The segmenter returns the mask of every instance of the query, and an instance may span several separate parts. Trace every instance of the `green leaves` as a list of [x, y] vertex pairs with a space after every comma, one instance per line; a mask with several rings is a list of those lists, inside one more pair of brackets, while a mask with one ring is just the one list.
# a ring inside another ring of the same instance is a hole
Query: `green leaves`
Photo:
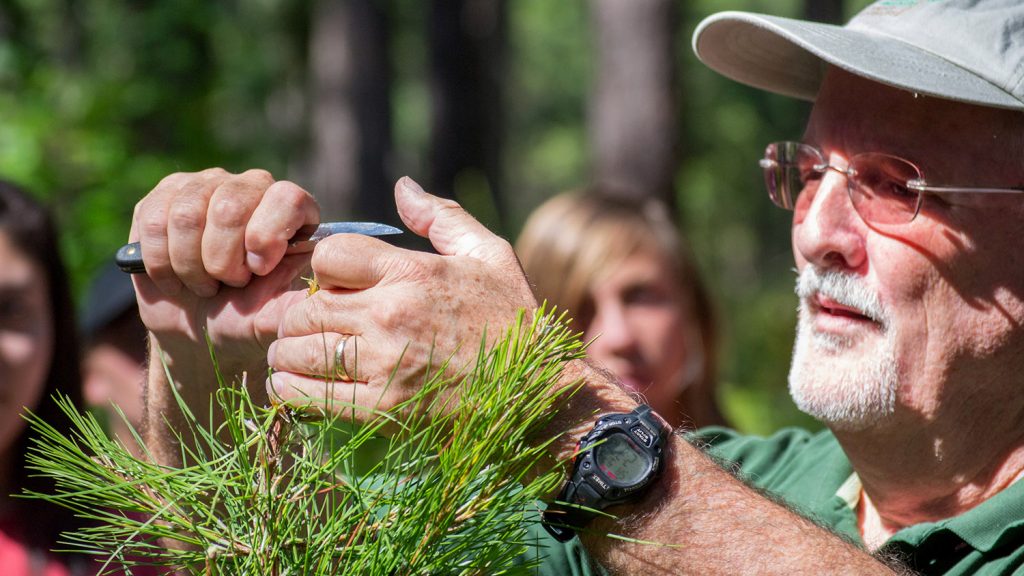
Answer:
[[[516, 559], [526, 548], [526, 525], [537, 498], [552, 493], [562, 479], [559, 473], [531, 474], [547, 458], [546, 446], [556, 433], [547, 427], [563, 393], [552, 393], [565, 362], [583, 355], [583, 346], [559, 317], [539, 311], [531, 320], [524, 317], [490, 350], [481, 347], [476, 363], [457, 377], [444, 377], [444, 362], [428, 374], [420, 391], [407, 403], [359, 428], [343, 419], [345, 415], [311, 421], [287, 408], [254, 406], [244, 384], [222, 387], [216, 394], [216, 407], [224, 413], [224, 423], [215, 430], [201, 424], [187, 411], [190, 430], [178, 430], [187, 466], [176, 470], [132, 457], [126, 449], [106, 437], [93, 416], [77, 412], [66, 399], [58, 400], [74, 422], [74, 433], [65, 437], [33, 415], [29, 419], [38, 436], [29, 456], [33, 470], [56, 479], [56, 494], [28, 494], [69, 507], [98, 524], [64, 539], [68, 548], [109, 558], [111, 567], [142, 560], [204, 574], [500, 574], [527, 570]], [[375, 433], [385, 424], [399, 422], [399, 431], [383, 441]]]

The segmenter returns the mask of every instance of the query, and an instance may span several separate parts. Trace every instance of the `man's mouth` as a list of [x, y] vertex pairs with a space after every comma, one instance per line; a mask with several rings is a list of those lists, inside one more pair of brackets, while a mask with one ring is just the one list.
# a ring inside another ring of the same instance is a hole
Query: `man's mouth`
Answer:
[[848, 337], [866, 330], [872, 332], [885, 332], [885, 326], [881, 321], [867, 314], [859, 308], [840, 302], [818, 293], [810, 297], [808, 303], [811, 321], [815, 331], [822, 334], [831, 334], [835, 336]]
[[819, 294], [813, 298], [813, 303], [820, 312], [832, 316], [848, 318], [852, 320], [869, 321], [874, 322], [874, 320], [866, 315], [858, 309], [845, 305], [823, 295]]
[[889, 327], [888, 315], [877, 293], [869, 287], [864, 279], [849, 274], [817, 270], [812, 267], [806, 267], [800, 273], [795, 292], [801, 299], [801, 323], [822, 337], [829, 335], [840, 338], [853, 338], [860, 334], [887, 332]]

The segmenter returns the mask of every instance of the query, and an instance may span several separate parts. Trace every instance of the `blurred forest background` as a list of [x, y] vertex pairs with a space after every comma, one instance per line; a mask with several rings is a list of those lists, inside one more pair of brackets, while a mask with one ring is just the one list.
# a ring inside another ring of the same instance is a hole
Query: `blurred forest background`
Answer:
[[720, 10], [747, 10], [840, 23], [868, 3], [862, 0], [275, 0], [0, 0], [0, 176], [26, 185], [53, 204], [64, 229], [63, 246], [79, 294], [92, 274], [125, 241], [134, 204], [167, 173], [221, 166], [233, 172], [259, 166], [302, 185], [318, 196], [327, 218], [363, 218], [394, 222], [392, 188], [395, 179], [408, 173], [434, 192], [455, 198], [491, 228], [513, 240], [530, 210], [552, 194], [596, 181], [627, 182], [641, 194], [659, 194], [676, 208], [716, 299], [723, 326], [722, 397], [730, 417], [741, 430], [766, 433], [786, 424], [811, 424], [794, 410], [784, 389], [796, 316], [787, 214], [770, 206], [756, 164], [766, 142], [799, 136], [809, 105], [740, 86], [707, 70], [693, 56], [689, 40], [700, 18]]

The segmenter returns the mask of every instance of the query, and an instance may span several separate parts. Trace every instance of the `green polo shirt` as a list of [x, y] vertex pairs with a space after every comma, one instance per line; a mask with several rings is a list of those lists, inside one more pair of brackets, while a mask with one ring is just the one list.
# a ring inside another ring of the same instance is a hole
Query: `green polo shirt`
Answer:
[[[860, 493], [860, 482], [834, 436], [828, 431], [813, 434], [804, 430], [786, 429], [768, 438], [742, 436], [727, 429], [712, 428], [701, 430], [692, 437], [698, 445], [707, 444], [707, 451], [723, 461], [734, 463], [749, 484], [776, 495], [796, 510], [862, 546], [855, 510]], [[1024, 482], [1017, 482], [980, 505], [956, 517], [912, 526], [897, 532], [885, 545], [884, 552], [902, 559], [908, 567], [922, 574], [961, 575], [1024, 574]], [[590, 576], [602, 573], [587, 556], [576, 539], [563, 546], [545, 537], [542, 528], [534, 532], [539, 540], [538, 555], [545, 556], [537, 574], [550, 575]]]

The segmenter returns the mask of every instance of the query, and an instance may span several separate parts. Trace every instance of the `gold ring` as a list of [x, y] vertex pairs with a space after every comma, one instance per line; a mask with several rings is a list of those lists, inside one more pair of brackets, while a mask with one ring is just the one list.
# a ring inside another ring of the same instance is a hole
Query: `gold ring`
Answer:
[[350, 338], [353, 340], [353, 346], [356, 354], [357, 352], [357, 339], [352, 335], [347, 334], [342, 336], [334, 351], [335, 375], [342, 381], [354, 381], [347, 371], [345, 364], [345, 358], [346, 346]]

